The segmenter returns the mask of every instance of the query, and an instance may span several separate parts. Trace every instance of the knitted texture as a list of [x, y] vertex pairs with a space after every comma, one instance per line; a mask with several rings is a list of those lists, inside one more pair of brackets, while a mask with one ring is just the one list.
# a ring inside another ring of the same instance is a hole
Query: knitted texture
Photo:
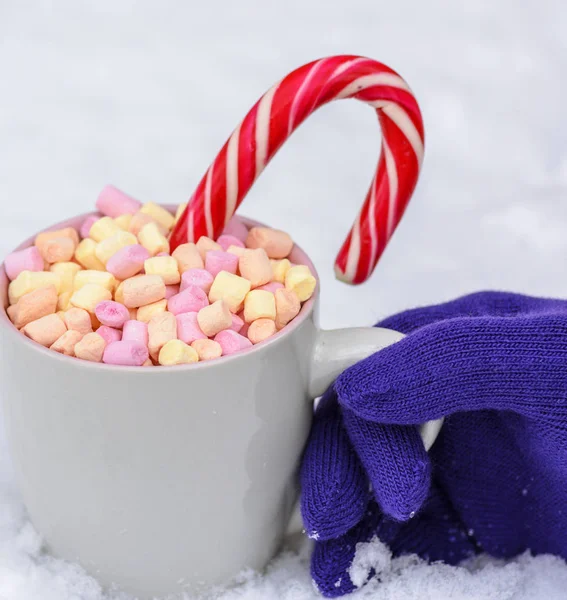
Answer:
[[[567, 559], [567, 463], [567, 302], [485, 291], [446, 304], [411, 310], [386, 319], [378, 325], [408, 334], [406, 338], [350, 368], [339, 377], [317, 411], [302, 466], [302, 512], [306, 529], [317, 540], [312, 560], [312, 576], [321, 593], [329, 597], [341, 596], [355, 589], [348, 575], [357, 545], [376, 536], [389, 545], [394, 555], [409, 553], [454, 564], [481, 550], [498, 557], [511, 557], [528, 549], [535, 553], [555, 553]], [[445, 416], [443, 428], [428, 456], [425, 452], [415, 425]]]

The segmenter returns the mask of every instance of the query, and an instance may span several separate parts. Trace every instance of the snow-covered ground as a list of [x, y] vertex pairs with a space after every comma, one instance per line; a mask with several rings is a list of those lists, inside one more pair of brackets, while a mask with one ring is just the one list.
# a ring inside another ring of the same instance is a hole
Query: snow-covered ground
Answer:
[[[567, 255], [567, 120], [565, 116], [567, 60], [567, 11], [562, 0], [522, 0], [428, 1], [312, 0], [209, 2], [109, 0], [54, 0], [34, 1], [0, 0], [0, 256], [40, 228], [70, 215], [89, 210], [102, 186], [109, 181], [143, 200], [178, 203], [187, 197], [229, 133], [259, 95], [290, 69], [317, 57], [339, 53], [367, 54], [394, 67], [409, 81], [422, 105], [428, 144], [423, 176], [406, 216], [370, 282], [354, 289], [333, 280], [333, 258], [362, 200], [377, 158], [380, 138], [372, 111], [356, 102], [335, 103], [316, 114], [289, 141], [245, 202], [243, 213], [287, 229], [310, 254], [320, 271], [323, 289], [321, 316], [323, 327], [368, 324], [389, 313], [418, 304], [440, 301], [480, 288], [510, 289], [539, 295], [567, 295], [564, 260]], [[567, 565], [554, 557], [523, 557], [506, 565], [477, 563], [468, 569], [426, 565], [408, 559], [393, 561], [382, 584], [369, 586], [357, 598], [389, 599], [552, 600], [566, 597]], [[78, 567], [44, 556], [12, 483], [8, 455], [3, 450], [0, 463], [0, 599], [5, 600], [99, 600], [108, 597]], [[308, 547], [301, 554], [287, 553], [276, 559], [266, 575], [250, 575], [239, 588], [219, 593], [222, 600], [305, 600], [317, 597], [308, 578]]]

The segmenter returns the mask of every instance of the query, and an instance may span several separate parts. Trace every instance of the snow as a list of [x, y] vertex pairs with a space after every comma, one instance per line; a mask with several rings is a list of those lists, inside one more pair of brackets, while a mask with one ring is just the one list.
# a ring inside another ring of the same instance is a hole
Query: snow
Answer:
[[[409, 81], [422, 105], [427, 135], [424, 172], [411, 206], [370, 282], [353, 289], [333, 279], [333, 257], [361, 203], [378, 156], [379, 130], [369, 109], [354, 101], [337, 103], [318, 112], [289, 141], [246, 200], [243, 213], [289, 230], [317, 263], [322, 281], [321, 321], [324, 327], [363, 325], [405, 307], [443, 300], [481, 288], [509, 289], [547, 296], [567, 294], [564, 259], [567, 254], [567, 152], [564, 114], [567, 10], [561, 0], [385, 1], [349, 0], [203, 2], [108, 0], [94, 2], [10, 0], [0, 2], [0, 254], [4, 255], [28, 234], [70, 215], [90, 210], [101, 187], [109, 181], [141, 199], [176, 203], [187, 198], [212, 158], [251, 104], [276, 80], [295, 66], [321, 56], [343, 52], [372, 56], [394, 67]], [[567, 566], [558, 558], [523, 556], [506, 564], [480, 560], [464, 568], [425, 564], [415, 558], [385, 560], [381, 547], [367, 547], [364, 560], [384, 564], [380, 578], [353, 596], [360, 599], [554, 600], [566, 596]], [[12, 479], [4, 438], [0, 439], [0, 600], [92, 600], [121, 598], [117, 592], [106, 593], [78, 567], [42, 554], [40, 540], [27, 520]], [[265, 574], [243, 574], [240, 586], [214, 594], [222, 600], [304, 600], [317, 598], [308, 573], [309, 540], [299, 551], [280, 554]]]

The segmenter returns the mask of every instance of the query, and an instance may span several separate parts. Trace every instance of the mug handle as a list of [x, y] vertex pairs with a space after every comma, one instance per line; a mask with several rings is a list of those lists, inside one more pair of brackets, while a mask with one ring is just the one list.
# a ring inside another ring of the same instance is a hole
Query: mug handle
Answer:
[[[311, 365], [309, 389], [309, 398], [316, 398], [321, 396], [332, 383], [344, 370], [374, 353], [403, 339], [405, 335], [396, 331], [377, 327], [357, 327], [332, 330], [320, 330], [317, 335]], [[298, 502], [292, 513], [286, 534], [288, 547], [299, 548], [299, 538], [298, 534], [304, 530]], [[437, 437], [443, 424], [443, 418], [420, 425], [420, 434], [426, 450], [430, 449]]]

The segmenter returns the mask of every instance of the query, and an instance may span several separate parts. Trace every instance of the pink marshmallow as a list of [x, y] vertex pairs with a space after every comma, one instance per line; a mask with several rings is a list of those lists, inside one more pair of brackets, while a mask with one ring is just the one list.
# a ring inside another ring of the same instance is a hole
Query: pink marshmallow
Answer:
[[16, 279], [19, 274], [25, 270], [37, 272], [44, 270], [44, 262], [40, 252], [36, 246], [32, 246], [23, 250], [17, 251], [10, 254], [5, 258], [4, 266], [7, 277], [11, 280]]
[[230, 220], [223, 231], [221, 235], [230, 235], [235, 237], [243, 242], [245, 242], [248, 235], [248, 229], [240, 219], [240, 218], [235, 215]]
[[89, 233], [91, 228], [94, 223], [100, 219], [100, 215], [89, 215], [83, 222], [81, 226], [79, 231], [80, 235], [83, 239], [89, 237]]
[[176, 317], [177, 323], [177, 338], [189, 345], [194, 341], [200, 339], [207, 339], [207, 336], [203, 333], [198, 324], [197, 317], [197, 312], [181, 313]]
[[138, 244], [135, 244], [123, 247], [116, 252], [108, 261], [106, 265], [106, 270], [120, 280], [128, 279], [139, 273], [143, 270], [144, 263], [150, 256], [149, 250]]
[[118, 329], [122, 328], [126, 321], [130, 320], [130, 314], [128, 309], [122, 304], [118, 302], [110, 300], [106, 300], [98, 303], [95, 307], [95, 315], [102, 325]]
[[227, 250], [231, 245], [234, 246], [245, 248], [245, 244], [241, 240], [236, 237], [232, 235], [227, 235], [223, 234], [217, 239], [217, 243], [221, 246], [223, 251], [227, 251]]
[[174, 284], [170, 285], [166, 285], [166, 288], [165, 299], [169, 299], [180, 292], [180, 286], [177, 284]]
[[102, 190], [96, 202], [96, 207], [103, 215], [115, 218], [124, 214], [135, 214], [142, 206], [140, 202], [130, 197], [118, 189], [111, 185], [107, 185]]
[[278, 282], [271, 282], [254, 289], [268, 291], [274, 293], [279, 289], [285, 288], [283, 284]]
[[167, 252], [161, 252], [157, 254], [156, 253], [156, 257], [160, 257], [169, 256], [171, 255]]
[[223, 355], [229, 355], [243, 350], [252, 346], [252, 342], [245, 337], [236, 332], [231, 329], [227, 329], [220, 332], [214, 337], [214, 341], [218, 342], [222, 349]]
[[230, 327], [230, 330], [232, 330], [238, 333], [240, 332], [244, 325], [244, 320], [237, 315], [233, 313], [231, 313], [232, 323]]
[[181, 291], [192, 285], [198, 287], [208, 294], [214, 279], [213, 275], [205, 269], [193, 268], [194, 269], [189, 269], [182, 274], [180, 288]]
[[239, 260], [239, 256], [219, 250], [211, 250], [206, 253], [205, 260], [205, 269], [214, 277], [221, 271], [226, 271], [232, 274], [236, 274]]
[[122, 332], [119, 330], [108, 326], [102, 325], [96, 331], [105, 341], [108, 345], [114, 342], [120, 341], [122, 337]]
[[190, 312], [196, 312], [209, 305], [207, 294], [201, 289], [196, 286], [192, 285], [179, 293], [171, 297], [168, 301], [168, 311], [175, 315]]
[[148, 348], [139, 342], [131, 340], [127, 341], [118, 341], [112, 342], [106, 346], [103, 356], [103, 362], [107, 364], [130, 366], [141, 366], [145, 363], [149, 356]]
[[122, 339], [124, 341], [135, 341], [147, 346], [148, 344], [148, 324], [137, 320], [129, 320], [124, 325]]

